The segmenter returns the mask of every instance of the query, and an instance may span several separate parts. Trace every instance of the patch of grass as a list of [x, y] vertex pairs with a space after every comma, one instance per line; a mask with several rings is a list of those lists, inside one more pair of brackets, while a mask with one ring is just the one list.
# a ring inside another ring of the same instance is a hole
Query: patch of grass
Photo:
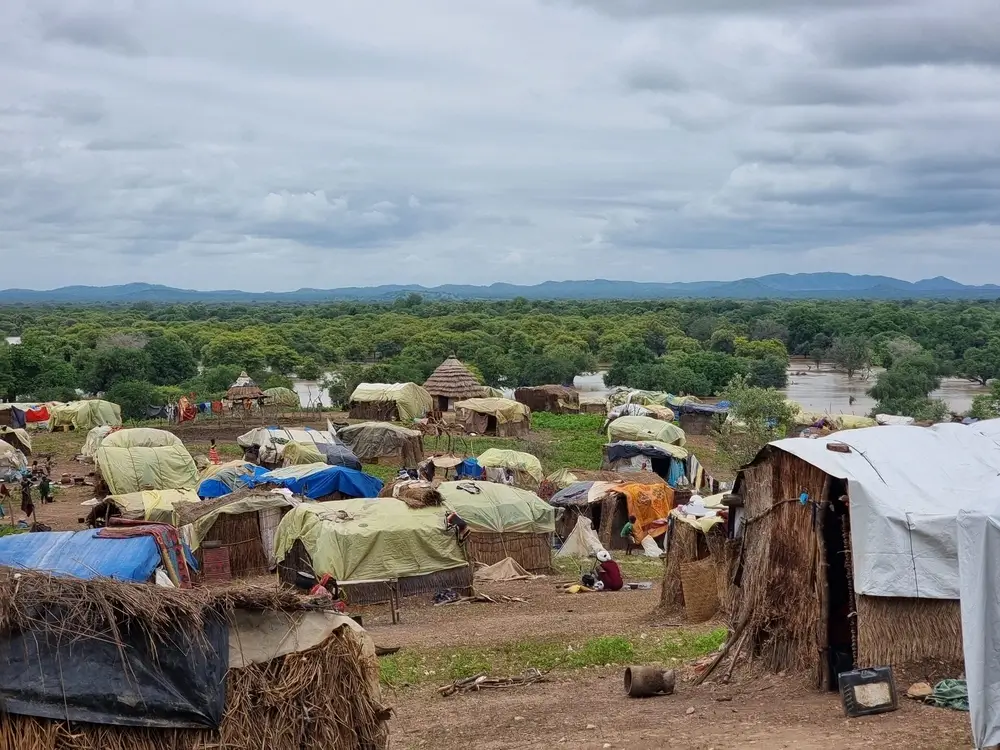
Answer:
[[[656, 582], [662, 579], [664, 571], [664, 564], [662, 560], [635, 554], [628, 556], [616, 552], [613, 556], [617, 562], [626, 581], [649, 581]], [[552, 559], [555, 569], [563, 576], [576, 577], [593, 566], [593, 560], [583, 561], [562, 557], [557, 557]]]
[[602, 448], [606, 441], [606, 436], [600, 430], [605, 418], [600, 415], [587, 414], [577, 415], [561, 415], [542, 412], [533, 415], [533, 427], [547, 444], [550, 454], [544, 462], [546, 474], [564, 468], [599, 469], [602, 459]]
[[727, 630], [721, 628], [710, 632], [674, 631], [661, 637], [627, 636], [603, 636], [582, 640], [559, 641], [532, 639], [491, 647], [478, 648], [465, 646], [454, 648], [403, 651], [380, 659], [380, 677], [383, 683], [395, 687], [431, 682], [443, 683], [483, 673], [499, 676], [519, 674], [531, 667], [543, 670], [571, 670], [632, 663], [669, 663], [696, 658], [717, 650], [724, 641]]

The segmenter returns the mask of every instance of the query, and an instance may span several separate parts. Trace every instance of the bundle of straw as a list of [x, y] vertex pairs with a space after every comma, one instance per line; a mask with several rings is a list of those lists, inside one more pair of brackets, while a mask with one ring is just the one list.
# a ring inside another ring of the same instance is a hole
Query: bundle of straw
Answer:
[[417, 509], [433, 506], [438, 506], [443, 502], [443, 498], [437, 488], [433, 483], [421, 480], [396, 480], [385, 484], [379, 496], [384, 497], [394, 497], [406, 503], [410, 508]]

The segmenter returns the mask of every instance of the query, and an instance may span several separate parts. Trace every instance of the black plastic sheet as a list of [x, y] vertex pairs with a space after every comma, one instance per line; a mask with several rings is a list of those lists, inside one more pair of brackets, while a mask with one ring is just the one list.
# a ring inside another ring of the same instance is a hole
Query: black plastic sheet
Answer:
[[121, 647], [107, 639], [91, 637], [75, 638], [40, 630], [26, 631], [0, 639], [0, 712], [50, 719], [138, 727], [171, 728], [217, 728], [221, 723], [225, 707], [225, 678], [228, 667], [229, 629], [220, 618], [208, 618], [205, 630], [199, 633], [177, 627], [152, 639], [145, 628], [123, 625], [125, 642]]

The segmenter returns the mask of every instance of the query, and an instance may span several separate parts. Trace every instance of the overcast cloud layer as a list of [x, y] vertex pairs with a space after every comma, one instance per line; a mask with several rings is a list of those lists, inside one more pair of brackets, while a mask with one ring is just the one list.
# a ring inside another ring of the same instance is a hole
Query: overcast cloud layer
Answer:
[[7, 0], [0, 4], [0, 251], [7, 288], [150, 281], [195, 288], [287, 289], [403, 282], [534, 282], [595, 277], [656, 280], [730, 279], [772, 272], [836, 270], [915, 279], [943, 274], [968, 283], [1000, 282], [1000, 4], [994, 0], [513, 0], [486, 3], [463, 0], [211, 0]]

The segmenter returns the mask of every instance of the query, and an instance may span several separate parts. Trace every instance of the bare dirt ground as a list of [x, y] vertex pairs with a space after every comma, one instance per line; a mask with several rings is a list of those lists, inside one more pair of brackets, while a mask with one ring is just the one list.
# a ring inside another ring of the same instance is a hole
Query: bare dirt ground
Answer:
[[818, 693], [790, 678], [763, 680], [737, 688], [681, 685], [675, 695], [636, 700], [624, 696], [619, 669], [560, 674], [549, 682], [511, 690], [501, 690], [441, 698], [432, 687], [403, 691], [395, 695], [396, 716], [392, 723], [391, 747], [397, 750], [413, 748], [498, 750], [563, 747], [587, 750], [602, 748], [685, 748], [689, 750], [731, 750], [747, 748], [813, 750], [852, 750], [866, 748], [921, 750], [940, 750], [972, 747], [967, 714], [905, 702], [896, 713], [846, 720], [836, 695]]

